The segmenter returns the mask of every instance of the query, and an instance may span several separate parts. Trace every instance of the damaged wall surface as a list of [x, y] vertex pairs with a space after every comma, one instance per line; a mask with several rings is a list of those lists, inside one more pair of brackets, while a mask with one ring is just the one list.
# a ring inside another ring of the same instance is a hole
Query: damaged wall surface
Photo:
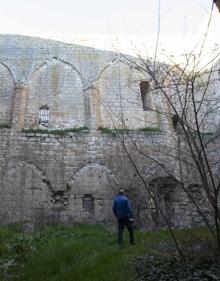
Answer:
[[[146, 182], [152, 189], [151, 197], [141, 181], [128, 158], [120, 140], [116, 134], [104, 134], [104, 129], [125, 128], [132, 130], [132, 136], [143, 149], [154, 152], [156, 146], [166, 151], [172, 140], [172, 123], [164, 116], [158, 115], [154, 109], [161, 103], [159, 96], [149, 90], [150, 84], [143, 75], [118, 58], [117, 54], [85, 47], [36, 38], [10, 35], [0, 35], [0, 195], [0, 223], [9, 223], [21, 221], [39, 223], [58, 222], [71, 223], [76, 222], [101, 223], [112, 226], [114, 220], [112, 212], [112, 202], [120, 187], [126, 189], [134, 207], [136, 223], [141, 227], [150, 229], [164, 227], [164, 222], [151, 199], [153, 195], [168, 216], [172, 225], [182, 227], [200, 223], [198, 216], [185, 197], [182, 190], [161, 172], [154, 168], [152, 161], [133, 155], [145, 177]], [[154, 128], [152, 132], [140, 132], [144, 128]], [[127, 148], [133, 153], [132, 141]], [[58, 130], [58, 134], [49, 134], [53, 130]], [[66, 133], [59, 135], [59, 130]]]
[[[112, 203], [118, 191], [122, 187], [126, 189], [131, 199], [137, 224], [141, 227], [148, 229], [164, 227], [164, 223], [161, 217], [156, 213], [150, 196], [138, 177], [134, 168], [127, 158], [117, 137], [103, 134], [97, 131], [93, 132], [71, 133], [66, 136], [52, 136], [48, 134], [26, 133], [21, 133], [8, 129], [0, 129], [0, 157], [1, 161], [0, 172], [0, 190], [1, 194], [0, 215], [0, 223], [9, 223], [21, 221], [39, 223], [59, 222], [70, 223], [78, 222], [101, 223], [111, 226], [114, 221], [112, 210]], [[198, 216], [196, 214], [190, 215], [192, 211], [184, 198], [184, 194], [178, 187], [170, 183], [166, 176], [159, 177], [158, 171], [149, 173], [148, 169], [153, 166], [151, 162], [138, 158], [138, 163], [143, 171], [146, 171], [146, 180], [155, 192], [160, 192], [160, 203], [175, 227], [182, 227], [193, 224]], [[152, 134], [135, 133], [135, 137], [141, 145], [145, 145], [149, 149], [155, 150], [151, 144]], [[162, 134], [153, 135], [154, 142], [163, 146], [166, 145], [166, 136]]]

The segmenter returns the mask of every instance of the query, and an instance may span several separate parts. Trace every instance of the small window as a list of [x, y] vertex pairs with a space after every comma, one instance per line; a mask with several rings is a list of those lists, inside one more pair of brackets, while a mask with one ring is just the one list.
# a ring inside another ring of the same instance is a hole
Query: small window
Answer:
[[181, 124], [180, 121], [181, 121], [179, 116], [177, 115], [173, 115], [172, 118], [172, 122], [173, 128], [175, 132], [180, 132], [181, 128]]
[[148, 81], [141, 81], [140, 84], [140, 89], [142, 101], [143, 106], [143, 110], [149, 110], [151, 106], [151, 101], [149, 93], [149, 87], [150, 85]]
[[88, 194], [84, 195], [84, 196], [82, 200], [83, 200], [83, 209], [91, 213], [95, 212], [94, 211], [94, 199], [92, 195], [91, 194]]
[[49, 121], [49, 107], [45, 105], [43, 106], [41, 106], [39, 110], [39, 125], [42, 127], [48, 127]]

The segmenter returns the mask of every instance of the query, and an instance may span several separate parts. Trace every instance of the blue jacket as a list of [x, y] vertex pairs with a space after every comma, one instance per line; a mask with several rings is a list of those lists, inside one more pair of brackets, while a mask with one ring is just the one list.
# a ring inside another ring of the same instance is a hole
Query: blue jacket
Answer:
[[118, 195], [115, 199], [113, 205], [113, 210], [114, 214], [118, 219], [121, 218], [132, 218], [133, 216], [133, 214], [130, 201], [129, 200], [126, 196], [122, 195]]

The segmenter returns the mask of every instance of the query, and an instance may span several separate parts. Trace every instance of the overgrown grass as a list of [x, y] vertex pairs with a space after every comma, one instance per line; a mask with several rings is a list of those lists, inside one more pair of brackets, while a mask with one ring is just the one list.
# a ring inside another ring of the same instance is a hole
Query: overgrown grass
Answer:
[[[5, 281], [114, 281], [165, 280], [169, 281], [186, 280], [217, 280], [219, 267], [209, 269], [209, 264], [204, 264], [205, 270], [203, 273], [203, 264], [195, 264], [189, 260], [188, 264], [179, 261], [174, 250], [173, 244], [170, 239], [168, 232], [164, 230], [144, 233], [136, 232], [136, 246], [130, 246], [128, 242], [128, 235], [126, 231], [124, 239], [125, 247], [121, 250], [116, 243], [116, 234], [108, 231], [98, 225], [76, 225], [71, 227], [59, 226], [47, 227], [45, 230], [36, 232], [32, 234], [22, 232], [22, 227], [0, 227], [0, 280]], [[199, 230], [179, 231], [175, 231], [179, 238], [183, 237], [191, 232], [196, 235], [201, 233], [205, 234], [207, 229], [197, 229]], [[170, 254], [166, 254], [169, 248]], [[200, 279], [204, 277], [210, 278], [208, 279]]]
[[23, 129], [22, 132], [26, 133], [43, 134], [47, 134], [58, 135], [63, 136], [69, 134], [67, 133], [75, 132], [73, 133], [82, 132], [88, 132], [88, 128], [86, 127], [81, 127], [77, 128], [70, 128], [62, 130], [56, 130], [40, 129]]
[[25, 234], [10, 228], [2, 227], [0, 231], [0, 263], [1, 267], [0, 272], [0, 281], [6, 281], [10, 280], [17, 281], [110, 281], [117, 281], [133, 280], [133, 274], [130, 270], [129, 262], [135, 257], [144, 254], [149, 253], [154, 245], [160, 241], [168, 238], [167, 232], [159, 232], [146, 234], [136, 233], [137, 246], [131, 246], [127, 243], [128, 239], [127, 233], [124, 234], [125, 245], [124, 249], [120, 249], [116, 243], [116, 235], [106, 230], [100, 226], [79, 225], [72, 227], [57, 226], [55, 227], [49, 227], [45, 230], [34, 234]]

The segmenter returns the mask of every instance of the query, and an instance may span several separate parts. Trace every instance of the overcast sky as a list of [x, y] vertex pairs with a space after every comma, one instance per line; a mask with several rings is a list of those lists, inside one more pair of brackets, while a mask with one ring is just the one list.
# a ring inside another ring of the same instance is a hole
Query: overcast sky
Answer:
[[[158, 10], [159, 0], [0, 0], [0, 33], [7, 34], [19, 34], [61, 39], [68, 38], [73, 38], [81, 35], [95, 38], [101, 34], [114, 36], [116, 34], [127, 37], [133, 35], [142, 37], [146, 37], [150, 42], [157, 32], [158, 20]], [[161, 38], [167, 38], [166, 41], [172, 41], [171, 45], [176, 44], [179, 49], [180, 41], [190, 35], [197, 33], [206, 22], [211, 8], [212, 0], [161, 0]], [[216, 15], [220, 18], [220, 14]]]

